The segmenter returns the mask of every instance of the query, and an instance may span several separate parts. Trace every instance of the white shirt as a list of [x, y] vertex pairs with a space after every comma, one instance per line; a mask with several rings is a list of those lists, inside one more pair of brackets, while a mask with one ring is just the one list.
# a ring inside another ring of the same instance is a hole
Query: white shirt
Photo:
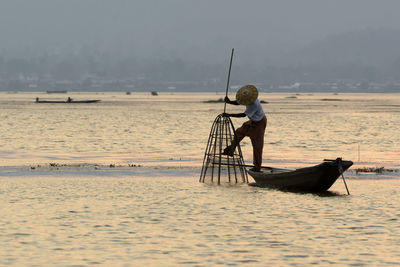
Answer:
[[246, 109], [244, 113], [248, 116], [250, 120], [257, 122], [262, 120], [265, 115], [265, 113], [263, 110], [260, 102], [259, 99], [256, 99], [252, 104], [246, 105]]

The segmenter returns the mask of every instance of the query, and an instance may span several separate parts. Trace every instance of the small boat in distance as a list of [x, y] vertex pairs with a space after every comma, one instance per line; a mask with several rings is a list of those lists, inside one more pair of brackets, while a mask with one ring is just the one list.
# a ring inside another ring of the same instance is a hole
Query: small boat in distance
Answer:
[[65, 90], [47, 90], [46, 93], [49, 94], [65, 94], [68, 92]]
[[335, 182], [341, 174], [353, 165], [353, 161], [345, 161], [338, 157], [336, 160], [324, 160], [324, 162], [314, 166], [301, 168], [293, 170], [283, 169], [268, 167], [262, 167], [261, 171], [259, 172], [248, 170], [248, 173], [254, 178], [255, 182], [254, 186], [267, 187], [291, 191], [310, 192], [323, 192], [329, 189]]
[[99, 100], [74, 100], [69, 97], [68, 98], [67, 100], [41, 100], [37, 97], [35, 102], [38, 103], [95, 103], [101, 101]]

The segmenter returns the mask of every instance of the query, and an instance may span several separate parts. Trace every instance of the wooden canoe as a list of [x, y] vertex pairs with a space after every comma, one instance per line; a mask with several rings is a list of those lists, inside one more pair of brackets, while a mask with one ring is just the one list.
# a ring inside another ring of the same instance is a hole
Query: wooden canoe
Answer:
[[73, 100], [69, 101], [57, 100], [36, 100], [36, 103], [95, 103], [101, 101], [99, 100]]
[[254, 178], [256, 186], [264, 187], [268, 187], [293, 191], [322, 192], [327, 190], [331, 187], [341, 174], [353, 165], [353, 161], [345, 161], [338, 157], [336, 160], [324, 160], [324, 162], [314, 166], [301, 168], [293, 170], [268, 167], [263, 167], [260, 172], [255, 172], [248, 169], [248, 173]]

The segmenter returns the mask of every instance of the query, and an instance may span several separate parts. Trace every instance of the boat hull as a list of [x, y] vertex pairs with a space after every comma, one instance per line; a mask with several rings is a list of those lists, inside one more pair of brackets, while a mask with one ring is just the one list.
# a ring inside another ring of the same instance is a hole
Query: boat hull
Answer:
[[38, 103], [72, 103], [70, 104], [77, 103], [95, 103], [101, 101], [99, 100], [81, 100], [73, 101], [75, 100], [69, 101], [65, 101], [49, 100], [39, 100], [35, 102]]
[[265, 187], [269, 187], [294, 191], [322, 192], [328, 190], [335, 182], [341, 174], [353, 165], [353, 162], [349, 161], [342, 161], [340, 158], [335, 160], [330, 160], [314, 166], [302, 168], [294, 170], [285, 170], [272, 168], [264, 169], [261, 172], [247, 171], [254, 179], [257, 186]]

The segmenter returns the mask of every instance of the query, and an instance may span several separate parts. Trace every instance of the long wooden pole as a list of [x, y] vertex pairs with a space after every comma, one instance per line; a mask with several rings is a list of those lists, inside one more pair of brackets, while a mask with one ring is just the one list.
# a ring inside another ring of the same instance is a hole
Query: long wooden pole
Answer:
[[[234, 51], [234, 48], [232, 48], [231, 56], [230, 61], [228, 76], [226, 88], [226, 97], [228, 94], [229, 85], [230, 81], [230, 78], [232, 63]], [[224, 108], [224, 114], [226, 111], [226, 103], [225, 101]]]
[[344, 177], [343, 173], [342, 162], [341, 157], [339, 160], [339, 171], [342, 177], [346, 190], [348, 195], [350, 195], [349, 188], [348, 190], [347, 184]]

